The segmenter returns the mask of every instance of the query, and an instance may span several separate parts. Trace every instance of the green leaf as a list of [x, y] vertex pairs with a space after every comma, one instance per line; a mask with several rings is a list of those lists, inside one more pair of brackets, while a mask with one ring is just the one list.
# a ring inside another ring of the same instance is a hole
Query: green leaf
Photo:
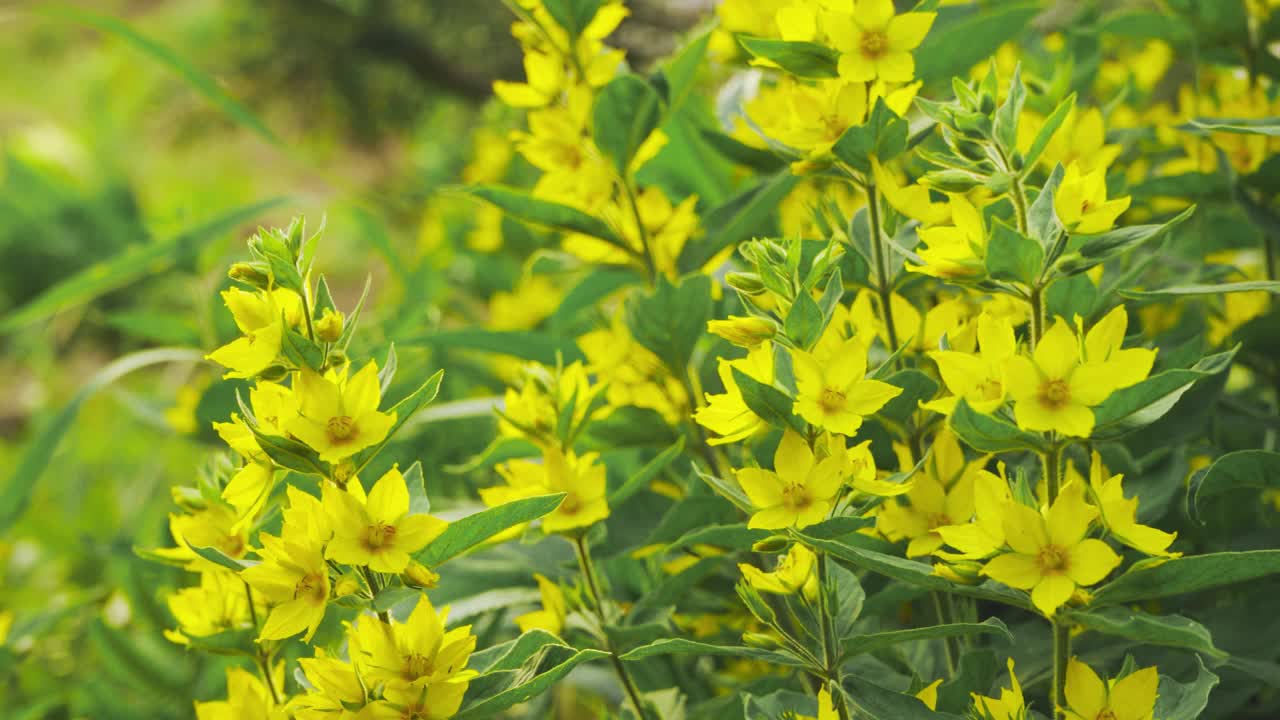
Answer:
[[510, 528], [533, 521], [554, 511], [565, 497], [564, 492], [520, 499], [484, 510], [450, 523], [443, 533], [416, 555], [416, 559], [428, 567], [435, 568], [447, 561], [462, 554]]
[[832, 147], [832, 153], [843, 162], [862, 172], [871, 172], [871, 159], [875, 158], [882, 162], [888, 162], [906, 149], [909, 129], [907, 122], [891, 110], [882, 98], [877, 100], [865, 124], [850, 126]]
[[596, 16], [601, 4], [601, 0], [544, 0], [543, 5], [554, 21], [572, 37], [577, 38]]
[[755, 147], [744, 143], [720, 131], [711, 129], [701, 129], [700, 136], [723, 157], [734, 164], [744, 166], [763, 174], [775, 174], [787, 165], [786, 161], [768, 150]]
[[919, 402], [931, 400], [939, 390], [938, 382], [921, 371], [913, 369], [907, 369], [897, 372], [885, 379], [886, 383], [902, 388], [902, 392], [883, 406], [877, 414], [882, 417], [898, 423], [904, 423], [919, 407]]
[[1105, 634], [1124, 638], [1138, 643], [1182, 648], [1205, 654], [1218, 659], [1225, 659], [1228, 654], [1214, 646], [1210, 631], [1199, 623], [1179, 615], [1152, 615], [1142, 611], [1128, 608], [1106, 608], [1097, 610], [1065, 612], [1065, 619], [1086, 629]]
[[1105, 233], [1090, 235], [1072, 235], [1069, 247], [1079, 254], [1080, 258], [1072, 262], [1068, 274], [1077, 274], [1085, 271], [1113, 256], [1153, 240], [1166, 234], [1188, 219], [1195, 212], [1196, 206], [1192, 205], [1172, 219], [1161, 225], [1142, 225], [1122, 227]]
[[637, 492], [645, 487], [684, 450], [685, 440], [683, 436], [651, 460], [607, 497], [609, 507], [616, 507], [622, 504]]
[[1037, 133], [1024, 158], [1024, 172], [1030, 172], [1035, 166], [1052, 139], [1074, 107], [1076, 100], [1076, 93], [1073, 92], [1058, 104]]
[[816, 43], [791, 41], [744, 36], [738, 39], [744, 49], [754, 57], [770, 61], [790, 74], [805, 78], [833, 78], [838, 76], [837, 65], [839, 55], [834, 49]]
[[802, 533], [796, 534], [807, 545], [815, 549], [828, 552], [836, 559], [856, 567], [862, 568], [923, 589], [934, 590], [994, 601], [1030, 610], [1032, 606], [1027, 595], [990, 581], [977, 585], [962, 585], [953, 583], [933, 573], [930, 565], [854, 545], [852, 540], [825, 540]]
[[547, 671], [537, 675], [528, 681], [487, 697], [473, 705], [464, 708], [453, 716], [454, 720], [474, 720], [493, 716], [511, 707], [528, 701], [549, 689], [577, 666], [593, 660], [609, 657], [608, 653], [598, 650], [588, 649], [579, 651]]
[[732, 551], [746, 551], [751, 549], [754, 544], [769, 537], [772, 533], [767, 530], [748, 528], [745, 523], [725, 525], [714, 525], [707, 527], [701, 527], [690, 531], [668, 544], [665, 550], [670, 552], [698, 545], [705, 545], [722, 548]]
[[227, 555], [220, 550], [213, 547], [190, 545], [191, 550], [201, 557], [215, 564], [233, 571], [238, 572], [255, 564], [257, 564], [232, 558]]
[[865, 680], [860, 675], [852, 674], [845, 677], [845, 684], [850, 692], [845, 696], [850, 699], [858, 717], [873, 720], [963, 720], [958, 715], [930, 710], [923, 702], [914, 696], [892, 691]]
[[991, 279], [1018, 282], [1030, 285], [1034, 284], [1041, 274], [1045, 256], [1044, 249], [1040, 243], [997, 219], [994, 223], [986, 254], [986, 269]]
[[676, 377], [682, 377], [687, 373], [694, 346], [703, 335], [712, 309], [710, 278], [704, 275], [688, 276], [675, 285], [662, 276], [658, 278], [656, 286], [649, 292], [637, 292], [626, 299], [625, 306], [626, 320], [635, 340], [662, 360]]
[[668, 638], [655, 641], [632, 650], [622, 655], [621, 660], [630, 662], [642, 660], [653, 657], [674, 655], [725, 656], [740, 657], [763, 661], [771, 664], [795, 667], [808, 667], [807, 663], [789, 654], [752, 647], [717, 645], [680, 638]]
[[1135, 385], [1116, 391], [1100, 405], [1094, 408], [1095, 424], [1091, 437], [1095, 439], [1113, 439], [1155, 422], [1169, 412], [1183, 395], [1199, 380], [1224, 372], [1229, 368], [1238, 347], [1229, 351], [1205, 357], [1191, 368], [1166, 370]]
[[576, 285], [569, 289], [548, 321], [553, 331], [567, 325], [577, 316], [624, 287], [640, 282], [641, 277], [631, 270], [598, 268], [589, 273]]
[[701, 239], [687, 243], [681, 252], [678, 264], [680, 272], [687, 273], [699, 270], [724, 250], [756, 235], [767, 234], [771, 218], [782, 201], [799, 182], [799, 178], [791, 173], [789, 169], [785, 169], [703, 214], [702, 225], [709, 230]]
[[1213, 284], [1189, 284], [1152, 290], [1122, 290], [1118, 293], [1125, 297], [1138, 299], [1204, 295], [1217, 295], [1240, 292], [1266, 291], [1275, 294], [1280, 294], [1280, 282], [1274, 281], [1244, 281], [1231, 283]]
[[604, 221], [569, 206], [537, 198], [521, 190], [495, 185], [466, 188], [466, 192], [496, 206], [514, 218], [529, 224], [567, 233], [581, 233], [600, 239], [633, 255], [636, 251], [618, 237]]
[[70, 6], [53, 6], [36, 9], [41, 14], [90, 26], [120, 38], [131, 46], [159, 62], [183, 78], [194, 91], [209, 101], [235, 122], [247, 128], [278, 148], [287, 149], [284, 143], [250, 110], [226, 92], [219, 81], [193, 64], [170, 48], [136, 30], [130, 25], [114, 17]]
[[126, 355], [98, 370], [61, 410], [37, 431], [18, 460], [16, 468], [0, 491], [0, 533], [8, 530], [21, 516], [28, 506], [35, 485], [51, 461], [63, 438], [72, 426], [85, 402], [97, 392], [133, 371], [156, 364], [178, 362], [199, 362], [204, 355], [200, 350], [187, 348], [156, 348]]
[[1197, 720], [1208, 706], [1210, 693], [1219, 682], [1219, 677], [1206, 669], [1202, 661], [1197, 658], [1198, 672], [1195, 680], [1187, 684], [1180, 683], [1167, 676], [1161, 675], [1158, 690], [1158, 696], [1153, 717], [1163, 720]]
[[809, 293], [801, 292], [796, 297], [784, 321], [784, 332], [797, 346], [803, 349], [809, 349], [818, 339], [825, 328], [825, 318], [822, 310]]
[[547, 646], [564, 646], [564, 641], [555, 635], [539, 628], [524, 633], [512, 640], [477, 651], [470, 656], [467, 666], [481, 674], [517, 669], [522, 666], [540, 650]]
[[173, 260], [193, 247], [232, 231], [268, 210], [281, 204], [287, 198], [279, 197], [226, 211], [206, 223], [163, 240], [135, 245], [61, 280], [24, 305], [6, 312], [0, 322], [0, 336], [66, 309], [86, 303], [110, 291], [124, 287], [143, 277], [158, 275], [172, 266]]
[[1241, 552], [1222, 552], [1169, 559], [1155, 558], [1142, 561], [1132, 566], [1127, 572], [1098, 589], [1090, 605], [1096, 608], [1185, 594], [1236, 583], [1245, 582], [1280, 573], [1280, 550], [1256, 550]]
[[353, 458], [357, 474], [392, 441], [395, 437], [413, 418], [416, 414], [432, 402], [438, 395], [444, 372], [443, 369], [435, 372], [414, 391], [387, 410], [396, 414], [396, 419], [384, 439], [379, 443], [356, 454]]
[[1042, 189], [1030, 206], [1028, 213], [1028, 232], [1042, 247], [1047, 249], [1058, 240], [1064, 229], [1056, 214], [1054, 203], [1055, 194], [1064, 176], [1063, 168], [1060, 163], [1054, 168]]
[[804, 421], [793, 412], [794, 400], [781, 390], [773, 386], [759, 382], [737, 368], [732, 368], [732, 374], [745, 403], [752, 412], [771, 425], [784, 430], [788, 428], [800, 433], [804, 433], [805, 427]]
[[1043, 440], [1039, 435], [1021, 430], [1015, 425], [997, 416], [982, 414], [975, 411], [970, 407], [965, 399], [960, 398], [950, 418], [950, 427], [963, 442], [979, 452], [1008, 452], [1020, 450], [1040, 451], [1043, 447]]
[[465, 328], [438, 330], [399, 341], [401, 346], [417, 344], [440, 348], [484, 352], [510, 356], [554, 366], [561, 357], [566, 363], [584, 359], [582, 353], [572, 339], [559, 337], [553, 334], [536, 331], [498, 331]]
[[1028, 24], [1043, 8], [1040, 2], [1003, 2], [990, 11], [966, 12], [958, 8], [951, 12], [940, 12], [934, 27], [915, 52], [916, 76], [927, 83], [945, 82], [955, 75], [964, 75], [970, 68], [992, 56], [1000, 46], [1022, 34]]
[[993, 137], [1000, 146], [1007, 153], [1017, 152], [1017, 135], [1018, 125], [1026, 99], [1026, 88], [1021, 78], [1021, 68], [1020, 63], [1015, 68], [1010, 83], [1010, 89], [1005, 100], [997, 109], [994, 117], [993, 128]]
[[1222, 132], [1238, 134], [1261, 135], [1271, 137], [1280, 137], [1280, 117], [1267, 117], [1265, 118], [1202, 118], [1194, 119], [1176, 127], [1180, 130], [1191, 132], [1201, 135]]
[[1011, 644], [1016, 640], [1002, 621], [993, 617], [979, 623], [958, 623], [875, 633], [848, 637], [843, 641], [844, 649], [843, 660], [857, 655], [876, 652], [906, 642], [984, 634], [1003, 636]]
[[611, 159], [620, 176], [627, 177], [631, 169], [632, 160], [640, 146], [658, 126], [661, 116], [661, 99], [655, 89], [640, 76], [633, 74], [623, 74], [612, 80], [599, 91], [593, 110], [593, 121], [594, 141], [603, 154]]
[[276, 465], [301, 474], [323, 476], [328, 474], [326, 466], [319, 458], [318, 453], [305, 444], [291, 438], [267, 435], [256, 428], [250, 427], [259, 446], [263, 451]]
[[1191, 479], [1189, 493], [1193, 500], [1191, 507], [1193, 517], [1200, 517], [1203, 502], [1242, 489], [1256, 490], [1280, 488], [1280, 453], [1263, 450], [1242, 450], [1220, 456], [1208, 467], [1197, 472]]
[[665, 74], [668, 84], [668, 93], [667, 102], [669, 114], [674, 114], [681, 106], [693, 88], [698, 73], [704, 65], [711, 34], [710, 32], [705, 32], [686, 46], [666, 67]]
[[425, 514], [430, 512], [431, 506], [430, 499], [426, 490], [424, 473], [421, 461], [415, 461], [402, 474], [409, 492], [410, 500], [410, 513], [417, 514]]

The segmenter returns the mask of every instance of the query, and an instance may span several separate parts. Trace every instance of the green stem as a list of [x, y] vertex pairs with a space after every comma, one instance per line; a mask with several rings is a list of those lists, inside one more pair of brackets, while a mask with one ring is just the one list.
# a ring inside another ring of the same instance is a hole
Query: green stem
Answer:
[[[1054, 709], [1054, 717], [1062, 716], [1066, 707], [1065, 690], [1066, 674], [1071, 655], [1070, 626], [1055, 617], [1052, 621], [1053, 671], [1052, 680], [1051, 705]], [[1058, 497], [1061, 489], [1061, 456], [1062, 448], [1057, 443], [1056, 438], [1051, 437], [1051, 447], [1042, 456], [1045, 474], [1048, 504], [1051, 508]]]
[[624, 189], [641, 244], [644, 262], [648, 275], [648, 281], [651, 286], [655, 284], [658, 273], [649, 240], [648, 233], [641, 216], [635, 191], [629, 178], [625, 174], [619, 176], [619, 180]]
[[[819, 619], [823, 653], [824, 672], [827, 680], [838, 687], [842, 685], [842, 674], [840, 670], [837, 645], [830, 608], [827, 603], [828, 595], [828, 558], [826, 552], [819, 552], [817, 558]], [[837, 693], [831, 698], [841, 720], [849, 720], [849, 714], [842, 694]]]
[[881, 312], [885, 326], [890, 354], [899, 348], [898, 336], [891, 305], [892, 291], [888, 261], [889, 250], [886, 246], [881, 229], [877, 189], [874, 183], [868, 182], [866, 186], [870, 232], [870, 243], [876, 275], [876, 282]]
[[[930, 594], [937, 619], [939, 625], [944, 625], [954, 621], [954, 619], [948, 619], [943, 607], [942, 593], [938, 591], [931, 591]], [[948, 677], [955, 677], [955, 663], [951, 641], [944, 637], [942, 641], [948, 674]]]
[[605, 628], [606, 621], [601, 591], [585, 539], [582, 535], [573, 540], [581, 571], [593, 604], [593, 608], [600, 623], [602, 639], [614, 669], [627, 696], [634, 707], [637, 717], [641, 720], [647, 720], [647, 716], [637, 687], [615, 649]]
[[1015, 209], [1015, 215], [1018, 231], [1024, 235], [1028, 233], [1029, 225], [1027, 200], [1021, 179], [1014, 173], [1010, 195]]
[[[254, 656], [255, 663], [261, 673], [263, 681], [270, 693], [274, 703], [278, 705], [281, 701], [270, 672], [270, 656], [263, 648], [259, 646]], [[254, 605], [251, 586], [242, 580], [251, 620], [256, 631], [259, 627], [259, 619]]]
[[1044, 302], [1043, 289], [1037, 286], [1031, 288], [1028, 300], [1030, 307], [1030, 349], [1034, 350], [1045, 331]]
[[[378, 580], [376, 575], [367, 567], [362, 567], [361, 570], [364, 577], [369, 586], [371, 598], [376, 600], [376, 598], [381, 589], [381, 584]], [[384, 624], [391, 625], [391, 620], [388, 611], [383, 610], [376, 612], [379, 618]]]

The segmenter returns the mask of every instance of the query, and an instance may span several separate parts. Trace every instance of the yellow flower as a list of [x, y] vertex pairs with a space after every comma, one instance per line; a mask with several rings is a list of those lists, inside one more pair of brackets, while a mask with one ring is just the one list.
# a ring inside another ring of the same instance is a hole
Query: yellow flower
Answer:
[[[286, 720], [288, 714], [283, 707], [277, 706], [269, 689], [258, 676], [243, 669], [234, 667], [227, 669], [227, 699], [222, 701], [200, 702], [195, 703], [196, 720]], [[274, 687], [283, 687], [284, 673], [284, 663], [279, 663], [272, 671]]]
[[385, 439], [396, 420], [396, 412], [381, 413], [377, 409], [382, 397], [376, 363], [371, 361], [350, 378], [338, 376], [323, 377], [306, 368], [297, 375], [294, 391], [298, 404], [298, 414], [288, 419], [285, 424], [287, 431], [318, 452], [321, 460], [328, 462], [338, 462]]
[[[974, 512], [974, 476], [986, 461], [985, 457], [966, 464], [962, 448], [953, 433], [944, 430], [935, 437], [932, 447], [933, 453], [921, 472], [913, 479], [914, 483], [903, 499], [884, 503], [877, 514], [877, 529], [891, 541], [910, 540], [905, 554], [909, 557], [919, 557], [931, 554], [942, 546], [943, 540], [938, 528], [967, 522]], [[900, 466], [907, 470], [914, 464], [908, 456], [900, 458]]]
[[999, 698], [986, 697], [973, 692], [972, 696], [976, 709], [986, 714], [993, 720], [1027, 720], [1027, 710], [1021, 687], [1014, 670], [1014, 661], [1010, 658], [1007, 663], [1010, 679], [1011, 688], [1002, 688]]
[[1153, 365], [1156, 354], [1155, 350], [1144, 348], [1121, 349], [1127, 330], [1127, 313], [1123, 305], [1116, 307], [1085, 334], [1081, 322], [1077, 317], [1077, 329], [1079, 334], [1084, 336], [1083, 349], [1083, 369], [1095, 376], [1096, 381], [1109, 383], [1111, 391], [1137, 384], [1148, 376]]
[[1079, 342], [1065, 322], [1058, 318], [1036, 347], [1031, 358], [1021, 355], [1010, 358], [1006, 366], [1005, 388], [1013, 400], [1016, 420], [1020, 428], [1036, 431], [1057, 431], [1072, 437], [1088, 437], [1093, 430], [1095, 419], [1091, 408], [1101, 403], [1117, 389], [1137, 382], [1148, 374], [1155, 355], [1150, 351], [1137, 355], [1114, 349], [1111, 323], [1099, 323], [1103, 330], [1093, 337], [1101, 360], [1082, 362]]
[[774, 93], [773, 103], [768, 106], [753, 106], [752, 120], [770, 136], [802, 153], [811, 161], [823, 157], [849, 128], [865, 123], [868, 111], [868, 96], [865, 84], [847, 82], [837, 79], [825, 80], [812, 84], [802, 83], [785, 76], [779, 83]]
[[1075, 592], [1077, 588], [1090, 586], [1100, 581], [1120, 564], [1121, 558], [1103, 541], [1085, 537], [1098, 512], [1084, 501], [1083, 488], [1077, 483], [1065, 487], [1047, 511], [1040, 512], [1016, 502], [1004, 506], [1004, 538], [1013, 551], [995, 557], [983, 567], [982, 574], [1014, 588], [1031, 591], [1032, 603], [1047, 616], [1052, 616]]
[[544, 319], [552, 314], [559, 304], [561, 294], [558, 288], [547, 276], [530, 274], [522, 277], [513, 290], [495, 292], [489, 302], [489, 327], [499, 330], [512, 330], [533, 328]]
[[567, 605], [565, 597], [559, 585], [540, 574], [535, 574], [534, 577], [538, 585], [541, 598], [542, 609], [529, 612], [516, 617], [515, 621], [522, 632], [528, 632], [534, 629], [541, 629], [556, 635], [561, 634], [567, 615]]
[[444, 682], [425, 685], [398, 685], [388, 686], [384, 692], [386, 699], [371, 705], [368, 720], [445, 720], [454, 716], [460, 708], [469, 684], [468, 682]]
[[866, 440], [849, 448], [845, 435], [827, 433], [825, 443], [821, 440], [815, 442], [815, 446], [823, 456], [838, 460], [840, 464], [839, 474], [855, 492], [877, 497], [893, 497], [902, 495], [910, 491], [915, 483], [910, 479], [904, 482], [892, 482], [878, 477], [875, 461], [870, 449], [871, 441]]
[[350, 657], [368, 686], [386, 682], [386, 690], [409, 691], [439, 684], [465, 684], [477, 674], [465, 668], [477, 642], [469, 625], [445, 630], [448, 608], [436, 611], [424, 594], [405, 623], [387, 623], [372, 615], [361, 615], [351, 627], [348, 636]]
[[244, 558], [249, 549], [248, 532], [237, 520], [236, 514], [229, 506], [213, 502], [203, 509], [189, 514], [171, 513], [169, 517], [170, 532], [177, 547], [155, 550], [155, 554], [173, 561], [183, 563], [189, 571], [202, 571], [222, 567], [194, 553], [193, 547], [211, 547], [234, 559]]
[[365, 720], [366, 714], [361, 714], [367, 700], [366, 691], [353, 665], [331, 656], [322, 648], [316, 647], [314, 658], [299, 658], [298, 663], [307, 680], [315, 689], [294, 698], [288, 706], [297, 720]]
[[295, 292], [282, 289], [272, 291], [247, 292], [233, 286], [221, 294], [243, 336], [208, 354], [207, 358], [228, 368], [225, 378], [250, 378], [260, 373], [277, 360], [286, 323], [292, 324], [301, 319], [301, 299]]
[[325, 556], [342, 564], [366, 566], [375, 572], [400, 573], [409, 565], [411, 555], [441, 534], [447, 526], [447, 522], [425, 514], [410, 514], [410, 498], [405, 477], [394, 467], [380, 478], [366, 498], [358, 482], [349, 482], [347, 491], [325, 484], [323, 504], [333, 530], [333, 537], [327, 546]]
[[860, 340], [852, 339], [844, 342], [829, 361], [821, 363], [810, 353], [797, 350], [792, 351], [798, 393], [792, 411], [812, 424], [832, 432], [852, 436], [856, 434], [865, 416], [873, 414], [901, 393], [902, 389], [881, 381], [865, 378], [867, 348]]
[[1136, 517], [1139, 501], [1138, 497], [1126, 498], [1122, 485], [1123, 474], [1110, 475], [1103, 466], [1101, 456], [1095, 451], [1092, 455], [1089, 484], [1092, 496], [1100, 512], [1101, 520], [1112, 536], [1122, 543], [1148, 555], [1174, 557], [1181, 553], [1170, 553], [1167, 548], [1176, 539], [1177, 533], [1169, 533], [1138, 523]]
[[632, 406], [651, 409], [662, 415], [668, 422], [677, 423], [685, 417], [690, 399], [679, 381], [673, 377], [659, 358], [652, 352], [635, 341], [626, 325], [624, 313], [616, 311], [609, 326], [588, 332], [576, 340], [587, 360], [586, 370], [596, 375], [607, 385], [606, 395], [610, 408]]
[[579, 457], [572, 452], [552, 447], [544, 450], [541, 463], [528, 460], [513, 460], [497, 466], [498, 473], [507, 481], [507, 485], [480, 489], [480, 497], [486, 504], [493, 506], [532, 496], [565, 492], [566, 496], [555, 510], [542, 518], [542, 529], [548, 533], [559, 533], [589, 526], [610, 516], [606, 496], [606, 474], [604, 466], [596, 464], [598, 453], [587, 453]]
[[973, 409], [982, 413], [990, 413], [1003, 404], [1006, 396], [1004, 377], [1006, 364], [1016, 353], [1017, 345], [1012, 325], [1005, 319], [983, 314], [978, 318], [978, 339], [979, 351], [977, 355], [950, 350], [928, 352], [929, 357], [935, 361], [944, 382], [953, 395], [923, 404], [928, 409], [948, 415], [952, 412], [959, 398], [964, 398]]
[[[329, 568], [324, 558], [323, 545], [304, 530], [300, 530], [286, 521], [280, 537], [261, 532], [259, 539], [263, 546], [259, 553], [263, 562], [242, 571], [241, 575], [248, 584], [263, 595], [264, 599], [272, 606], [259, 636], [260, 640], [285, 639], [305, 630], [304, 640], [309, 642], [323, 619], [331, 591]], [[320, 512], [318, 502], [311, 512]]]
[[[912, 12], [896, 15], [892, 0], [846, 0], [844, 9], [826, 11], [819, 15], [801, 6], [794, 6], [778, 14], [777, 21], [783, 37], [790, 40], [813, 40], [819, 24], [825, 39], [842, 52], [837, 66], [841, 78], [851, 82], [869, 82], [877, 78], [889, 82], [909, 82], [914, 76], [914, 62], [911, 53], [925, 38], [937, 14], [930, 12]], [[840, 3], [823, 3], [828, 7], [839, 7]]]
[[1106, 183], [1106, 167], [1098, 167], [1085, 173], [1077, 161], [1066, 167], [1063, 179], [1054, 196], [1054, 206], [1059, 219], [1067, 231], [1074, 234], [1093, 234], [1108, 231], [1114, 226], [1116, 219], [1128, 209], [1132, 198], [1128, 196], [1108, 201]]
[[[1083, 110], [1077, 105], [1069, 113], [1044, 150], [1039, 163], [1050, 170], [1060, 164], [1066, 167], [1078, 164], [1080, 172], [1086, 173], [1109, 166], [1122, 151], [1119, 145], [1106, 143], [1105, 134], [1106, 130], [1100, 109], [1095, 107]], [[1019, 124], [1017, 145], [1020, 152], [1025, 153], [1029, 151], [1037, 134], [1044, 125], [1046, 119], [1033, 113], [1025, 113]]]
[[773, 347], [764, 343], [745, 357], [736, 360], [718, 359], [718, 372], [725, 389], [724, 393], [715, 395], [705, 394], [707, 404], [694, 412], [694, 420], [719, 436], [708, 441], [712, 445], [730, 443], [747, 438], [766, 428], [768, 424], [756, 415], [746, 404], [733, 373], [737, 369], [753, 379], [767, 385], [773, 383]]
[[904, 184], [899, 181], [898, 174], [873, 159], [872, 166], [875, 183], [887, 203], [898, 212], [909, 218], [919, 221], [923, 226], [927, 227], [947, 222], [950, 218], [953, 205], [949, 202], [936, 202], [932, 200], [930, 189], [920, 184]]
[[802, 591], [806, 597], [814, 597], [817, 590], [816, 557], [812, 551], [798, 543], [794, 543], [788, 552], [779, 559], [773, 572], [765, 572], [748, 563], [739, 563], [738, 568], [747, 582], [758, 591], [777, 594], [787, 595]]
[[178, 644], [189, 644], [189, 637], [205, 637], [225, 631], [251, 626], [251, 616], [248, 601], [248, 593], [242, 580], [232, 571], [220, 567], [203, 571], [199, 585], [181, 589], [169, 595], [166, 600], [168, 607], [178, 623], [178, 630], [165, 630], [165, 637]]
[[968, 278], [985, 275], [985, 264], [987, 237], [981, 210], [962, 195], [954, 194], [950, 198], [950, 212], [953, 225], [938, 225], [918, 230], [919, 237], [924, 246], [916, 251], [925, 264], [921, 266], [906, 264], [908, 270], [944, 279]]
[[1011, 492], [1006, 479], [984, 470], [975, 472], [973, 489], [974, 507], [974, 519], [968, 523], [941, 527], [936, 530], [946, 545], [959, 550], [959, 554], [939, 551], [938, 555], [949, 561], [961, 561], [982, 559], [991, 556], [1005, 546], [1004, 521], [1007, 505], [1013, 502]]
[[566, 81], [566, 75], [563, 62], [560, 58], [541, 52], [532, 51], [525, 53], [523, 61], [526, 77], [526, 83], [498, 80], [493, 82], [493, 93], [504, 103], [515, 108], [529, 108], [540, 107], [550, 104], [558, 99]]
[[1064, 690], [1066, 695], [1068, 717], [1077, 720], [1150, 720], [1156, 704], [1159, 676], [1156, 667], [1148, 667], [1133, 672], [1120, 679], [1113, 679], [1105, 682], [1088, 666], [1073, 657], [1068, 666]]
[[740, 347], [753, 350], [776, 335], [777, 325], [771, 321], [763, 318], [752, 316], [741, 317], [737, 316], [729, 316], [726, 320], [708, 320], [708, 331]]
[[757, 468], [746, 468], [736, 471], [738, 481], [756, 509], [748, 524], [750, 528], [776, 529], [790, 527], [802, 528], [824, 520], [833, 509], [843, 481], [841, 473], [842, 463], [841, 458], [829, 457], [818, 461], [804, 439], [795, 432], [789, 430], [784, 433], [775, 453], [773, 472]]

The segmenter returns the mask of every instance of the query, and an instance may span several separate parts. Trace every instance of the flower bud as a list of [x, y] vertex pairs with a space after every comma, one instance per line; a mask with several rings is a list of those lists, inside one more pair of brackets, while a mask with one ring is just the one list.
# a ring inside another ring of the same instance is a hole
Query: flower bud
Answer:
[[411, 561], [402, 575], [402, 581], [408, 586], [423, 589], [432, 589], [436, 587], [440, 579], [439, 575], [417, 561]]
[[233, 280], [251, 286], [260, 290], [267, 290], [271, 288], [272, 280], [269, 270], [263, 263], [238, 262], [229, 267], [228, 276]]
[[349, 359], [345, 351], [336, 348], [330, 350], [326, 358], [326, 365], [330, 367], [340, 367], [347, 364]]
[[762, 553], [779, 553], [785, 551], [791, 542], [787, 537], [779, 535], [775, 535], [753, 544], [752, 551]]
[[318, 340], [329, 343], [335, 342], [341, 337], [344, 324], [344, 314], [327, 307], [323, 312], [321, 317], [315, 321], [315, 330]]
[[333, 596], [339, 598], [354, 594], [360, 591], [362, 585], [355, 573], [350, 572], [341, 576], [333, 586]]
[[258, 374], [257, 378], [270, 382], [281, 382], [286, 378], [289, 372], [288, 368], [282, 364], [278, 363], [274, 363], [266, 368]]
[[765, 287], [759, 275], [754, 273], [736, 272], [726, 273], [725, 279], [726, 283], [732, 288], [748, 295], [758, 295], [765, 292]]
[[731, 316], [724, 320], [712, 320], [708, 322], [708, 331], [738, 346], [750, 349], [757, 347], [762, 343], [773, 338], [777, 331], [776, 325], [772, 322], [762, 318], [751, 316], [745, 317]]

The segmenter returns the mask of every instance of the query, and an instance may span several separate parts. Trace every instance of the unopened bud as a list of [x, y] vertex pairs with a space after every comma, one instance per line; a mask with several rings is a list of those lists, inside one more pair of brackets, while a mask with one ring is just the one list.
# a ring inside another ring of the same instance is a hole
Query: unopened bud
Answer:
[[288, 375], [289, 369], [282, 364], [277, 363], [270, 365], [258, 374], [257, 378], [270, 382], [282, 382]]
[[757, 295], [765, 292], [765, 286], [759, 275], [754, 273], [736, 272], [726, 273], [725, 279], [726, 283], [732, 288], [748, 295]]
[[354, 573], [347, 573], [340, 577], [333, 586], [333, 595], [339, 598], [354, 594], [360, 591], [362, 586], [360, 581]]
[[938, 563], [933, 566], [933, 574], [944, 578], [958, 584], [973, 585], [979, 584], [982, 580], [980, 573], [982, 565], [969, 561], [960, 561], [952, 563]]
[[757, 347], [762, 343], [774, 337], [777, 331], [776, 325], [772, 322], [762, 318], [751, 316], [745, 317], [731, 316], [724, 320], [712, 320], [708, 322], [708, 331], [738, 346], [750, 349]]
[[344, 324], [344, 315], [340, 312], [327, 307], [320, 318], [315, 321], [315, 332], [319, 340], [330, 343], [335, 342], [341, 337]]
[[345, 351], [337, 348], [330, 350], [326, 358], [326, 365], [330, 367], [340, 367], [347, 364], [349, 359]]
[[227, 275], [233, 280], [263, 290], [269, 290], [271, 286], [271, 276], [269, 270], [262, 263], [236, 262], [230, 268]]
[[1073, 252], [1062, 255], [1054, 265], [1055, 270], [1064, 275], [1073, 275], [1084, 271], [1098, 263], [1085, 258], [1080, 252]]
[[786, 550], [791, 543], [786, 536], [775, 535], [753, 544], [752, 548], [753, 552], [774, 554], [782, 552]]
[[412, 560], [402, 575], [402, 579], [405, 584], [412, 587], [423, 589], [433, 589], [439, 584], [440, 576], [436, 573], [420, 563]]

